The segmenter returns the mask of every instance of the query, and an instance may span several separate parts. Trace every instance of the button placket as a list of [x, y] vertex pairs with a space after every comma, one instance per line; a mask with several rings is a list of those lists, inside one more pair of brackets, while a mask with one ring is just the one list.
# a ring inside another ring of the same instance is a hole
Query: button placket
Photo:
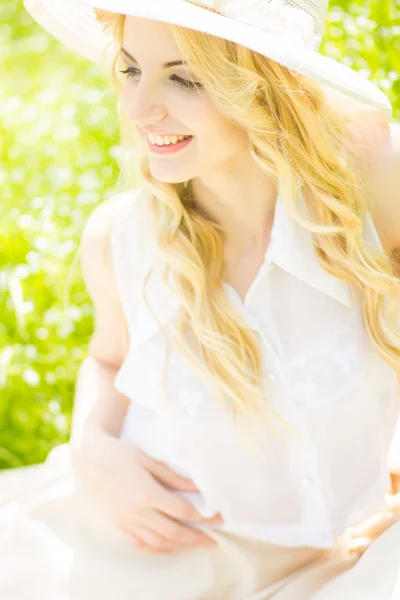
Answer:
[[307, 456], [307, 467], [303, 472], [302, 482], [301, 486], [305, 493], [314, 498], [315, 510], [315, 518], [327, 527], [330, 532], [331, 527], [331, 510], [329, 496], [327, 496], [324, 490], [324, 480], [325, 482], [323, 471], [321, 474], [321, 466], [319, 462], [314, 444], [310, 442], [309, 450]]
[[[265, 377], [270, 383], [274, 383], [283, 378], [283, 374], [282, 370], [280, 357], [283, 353], [275, 322], [271, 313], [270, 292], [270, 282], [268, 278], [265, 278], [262, 284], [262, 301], [257, 305], [255, 301], [254, 314], [261, 313], [261, 317], [256, 316], [258, 323], [258, 332], [261, 342], [265, 349], [265, 363], [263, 371]], [[273, 263], [269, 263], [267, 269], [272, 270], [277, 266]], [[267, 337], [267, 331], [269, 334]]]
[[325, 498], [321, 488], [319, 480], [317, 475], [308, 474], [304, 474], [299, 481], [299, 491], [304, 497], [304, 501], [308, 510], [312, 511], [313, 522], [317, 523], [322, 527], [329, 527], [330, 520], [329, 513]]
[[277, 354], [262, 332], [260, 332], [260, 336], [266, 349], [262, 351], [263, 353], [263, 376], [270, 384], [274, 384], [283, 379], [283, 375], [281, 367], [281, 363], [279, 358]]

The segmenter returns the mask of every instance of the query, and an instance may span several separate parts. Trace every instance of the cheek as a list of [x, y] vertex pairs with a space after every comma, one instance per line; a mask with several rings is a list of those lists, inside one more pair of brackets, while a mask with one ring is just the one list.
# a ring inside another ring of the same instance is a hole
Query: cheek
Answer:
[[215, 108], [207, 98], [200, 98], [201, 102], [199, 102], [195, 108], [195, 124], [192, 131], [197, 132], [199, 145], [207, 145], [207, 153], [222, 155], [231, 155], [243, 150], [248, 146], [248, 139], [246, 133], [240, 128], [227, 119], [219, 112]]
[[129, 91], [129, 86], [125, 84], [122, 91], [120, 100], [121, 102], [121, 108], [124, 113], [129, 116], [129, 107], [132, 101], [132, 91]]
[[228, 157], [244, 150], [248, 145], [247, 137], [243, 131], [231, 123], [223, 119], [219, 118], [208, 121], [204, 129], [203, 141], [206, 142], [208, 150], [212, 156]]
[[[247, 143], [247, 137], [244, 132], [221, 115], [215, 108], [206, 96], [175, 90], [168, 90], [163, 100], [166, 117], [172, 124], [181, 124], [185, 131], [190, 131], [196, 136], [198, 147], [210, 157], [228, 157], [246, 148]], [[125, 85], [121, 95], [121, 108], [129, 117], [129, 110], [135, 100], [135, 89], [129, 85]], [[151, 110], [148, 117], [151, 122]]]

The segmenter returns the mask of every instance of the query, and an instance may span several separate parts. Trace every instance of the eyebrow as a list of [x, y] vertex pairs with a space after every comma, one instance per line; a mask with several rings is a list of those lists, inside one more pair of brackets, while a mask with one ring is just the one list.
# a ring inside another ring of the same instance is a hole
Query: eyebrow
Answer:
[[[162, 65], [164, 69], [165, 69], [180, 65], [187, 65], [186, 61], [179, 60], [177, 61], [168, 62]], [[135, 58], [129, 54], [129, 53], [125, 48], [121, 48], [121, 54], [125, 55], [127, 58], [136, 64], [139, 64]]]

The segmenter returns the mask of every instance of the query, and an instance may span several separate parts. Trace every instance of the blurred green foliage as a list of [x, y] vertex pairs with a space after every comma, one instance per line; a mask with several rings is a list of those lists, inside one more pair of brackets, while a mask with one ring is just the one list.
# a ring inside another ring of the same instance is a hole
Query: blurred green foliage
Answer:
[[[0, 469], [42, 462], [51, 448], [68, 440], [72, 405], [77, 372], [86, 352], [93, 325], [92, 306], [83, 284], [77, 253], [81, 232], [91, 210], [114, 190], [118, 176], [119, 131], [114, 93], [98, 68], [71, 53], [34, 23], [19, 0], [2, 0], [0, 7], [1, 86], [0, 91], [0, 178], [1, 192], [0, 215]], [[322, 52], [364, 73], [390, 97], [397, 119], [400, 111], [400, 21], [393, 2], [383, 1], [368, 3], [362, 0], [348, 2], [335, 0], [331, 5]], [[74, 263], [73, 280], [67, 280]]]

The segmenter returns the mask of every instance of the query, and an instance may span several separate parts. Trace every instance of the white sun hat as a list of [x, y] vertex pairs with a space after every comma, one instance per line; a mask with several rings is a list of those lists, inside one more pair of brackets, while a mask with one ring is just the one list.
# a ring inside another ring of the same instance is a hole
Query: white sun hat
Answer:
[[113, 39], [103, 31], [95, 16], [93, 8], [97, 8], [116, 13], [150, 19], [180, 26], [217, 36], [239, 44], [269, 58], [294, 71], [310, 78], [364, 104], [374, 107], [391, 117], [392, 109], [389, 99], [379, 88], [363, 75], [341, 63], [318, 53], [325, 24], [329, 0], [95, 0], [24, 0], [25, 8], [40, 25], [64, 44], [94, 63], [101, 65], [106, 52], [117, 48]]

